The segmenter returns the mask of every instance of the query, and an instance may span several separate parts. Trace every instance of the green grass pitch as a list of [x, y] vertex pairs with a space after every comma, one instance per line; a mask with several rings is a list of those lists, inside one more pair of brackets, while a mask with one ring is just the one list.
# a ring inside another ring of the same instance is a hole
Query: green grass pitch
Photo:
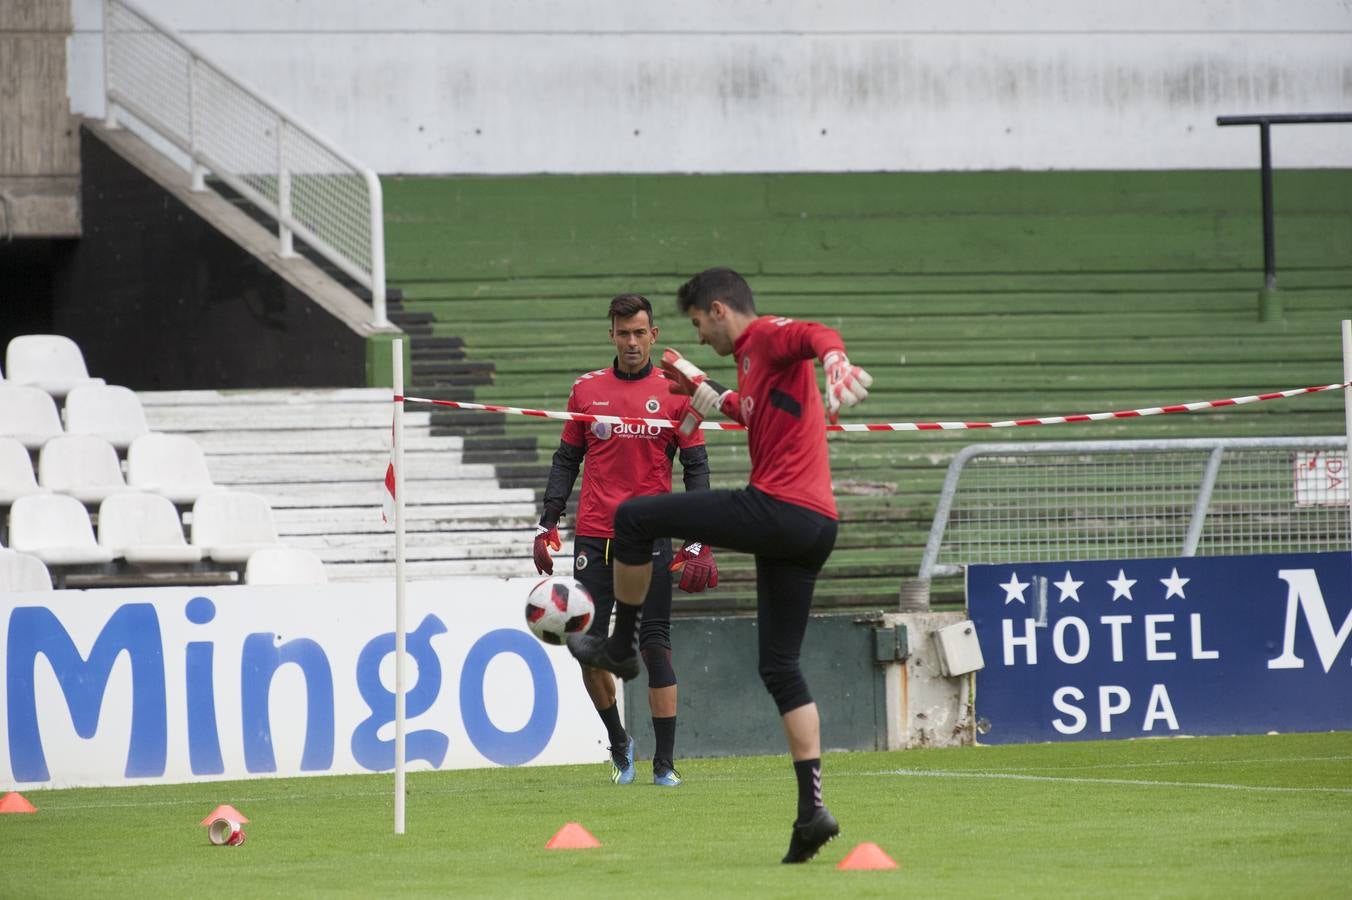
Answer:
[[[640, 783], [620, 789], [609, 783], [604, 765], [410, 773], [405, 836], [393, 835], [390, 775], [26, 792], [38, 814], [0, 816], [0, 897], [308, 896], [677, 897], [1048, 897], [1336, 897], [1352, 893], [1352, 733], [1151, 740], [827, 755], [824, 765], [825, 798], [842, 823], [843, 835], [806, 866], [780, 865], [793, 813], [794, 781], [786, 757], [689, 760], [681, 765], [687, 783], [674, 791]], [[211, 847], [198, 821], [219, 803], [232, 803], [251, 819], [243, 847]], [[836, 862], [863, 840], [877, 843], [901, 865], [890, 871], [837, 871]], [[568, 821], [580, 821], [601, 840], [599, 850], [545, 850], [545, 841]]]

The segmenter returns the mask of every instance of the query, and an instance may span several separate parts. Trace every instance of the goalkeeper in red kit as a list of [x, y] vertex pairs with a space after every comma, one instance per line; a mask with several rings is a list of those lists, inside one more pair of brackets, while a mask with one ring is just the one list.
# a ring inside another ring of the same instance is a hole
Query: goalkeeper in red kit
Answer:
[[[674, 392], [691, 396], [690, 407], [677, 432], [692, 431], [703, 417], [718, 411], [746, 426], [752, 468], [747, 488], [632, 498], [619, 506], [615, 518], [615, 631], [609, 640], [595, 635], [576, 635], [567, 642], [571, 653], [584, 664], [622, 674], [632, 670], [632, 634], [651, 576], [647, 555], [655, 535], [696, 534], [719, 547], [754, 553], [757, 577], [759, 674], [780, 713], [797, 780], [797, 813], [784, 863], [806, 862], [839, 833], [839, 824], [822, 802], [819, 715], [798, 664], [817, 576], [833, 549], [838, 525], [824, 428], [827, 415], [835, 422], [840, 409], [864, 400], [872, 377], [849, 361], [839, 333], [823, 325], [780, 317], [758, 316], [750, 288], [740, 274], [722, 267], [698, 273], [678, 290], [677, 304], [697, 330], [700, 341], [721, 356], [735, 356], [738, 390], [725, 389], [674, 350], [665, 351], [661, 364]], [[825, 410], [817, 386], [814, 360], [821, 360], [826, 372]]]
[[[679, 452], [686, 491], [706, 491], [709, 486], [708, 455], [699, 430], [679, 433], [666, 426], [570, 421], [564, 426], [559, 446], [553, 457], [533, 549], [538, 573], [553, 574], [552, 550], [562, 549], [557, 527], [581, 467], [583, 481], [575, 525], [574, 577], [589, 590], [597, 606], [589, 634], [603, 640], [608, 631], [613, 607], [613, 515], [618, 505], [629, 497], [671, 493], [673, 459]], [[652, 757], [654, 785], [676, 787], [682, 782], [673, 762], [678, 697], [670, 640], [673, 571], [680, 573], [680, 587], [691, 594], [718, 585], [718, 572], [711, 549], [688, 535], [673, 533], [688, 540], [673, 558], [669, 533], [647, 539], [643, 555], [649, 578], [638, 601], [643, 607], [641, 629], [630, 620], [625, 666], [618, 672], [627, 680], [638, 676], [640, 654], [648, 673], [649, 701], [655, 740]], [[683, 419], [688, 413], [691, 401], [668, 391], [668, 383], [649, 358], [658, 334], [649, 301], [638, 294], [617, 295], [610, 303], [610, 337], [617, 353], [612, 366], [582, 375], [573, 385], [567, 407], [570, 412], [659, 420]], [[612, 782], [629, 785], [635, 778], [635, 743], [621, 723], [616, 702], [616, 684], [611, 672], [583, 664], [583, 682], [608, 733]]]

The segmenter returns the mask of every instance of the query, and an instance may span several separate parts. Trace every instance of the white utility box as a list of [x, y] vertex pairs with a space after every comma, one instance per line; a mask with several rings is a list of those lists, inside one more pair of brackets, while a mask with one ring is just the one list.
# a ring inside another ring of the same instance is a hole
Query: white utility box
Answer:
[[969, 619], [955, 624], [938, 629], [933, 633], [941, 673], [946, 676], [961, 676], [984, 668], [984, 658], [976, 635], [974, 623]]

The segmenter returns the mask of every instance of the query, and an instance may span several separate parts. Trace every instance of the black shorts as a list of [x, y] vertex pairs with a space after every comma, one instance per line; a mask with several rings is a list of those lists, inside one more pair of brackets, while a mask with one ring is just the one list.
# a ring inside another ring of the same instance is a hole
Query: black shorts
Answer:
[[[574, 576], [590, 593], [595, 604], [595, 615], [587, 633], [604, 637], [608, 634], [615, 598], [613, 587], [613, 540], [606, 538], [574, 536]], [[672, 560], [673, 552], [670, 539], [659, 539], [652, 543], [651, 556], [654, 569], [649, 589], [643, 606], [640, 633], [640, 645], [653, 640], [670, 647], [669, 632], [672, 602], [672, 578], [668, 568]]]
[[622, 562], [637, 564], [647, 553], [646, 549], [657, 534], [704, 542], [714, 548], [725, 548], [754, 554], [759, 563], [781, 563], [816, 572], [824, 565], [834, 546], [837, 521], [806, 507], [776, 499], [754, 487], [735, 490], [714, 490], [635, 497], [622, 503], [615, 516], [616, 534], [612, 554]]
[[813, 701], [800, 671], [799, 660], [817, 577], [833, 549], [837, 531], [837, 521], [810, 509], [774, 498], [752, 487], [740, 490], [714, 490], [636, 497], [622, 503], [615, 515], [616, 555], [622, 562], [637, 564], [646, 554], [645, 548], [658, 535], [669, 535], [754, 554], [756, 563], [759, 673], [783, 714]]

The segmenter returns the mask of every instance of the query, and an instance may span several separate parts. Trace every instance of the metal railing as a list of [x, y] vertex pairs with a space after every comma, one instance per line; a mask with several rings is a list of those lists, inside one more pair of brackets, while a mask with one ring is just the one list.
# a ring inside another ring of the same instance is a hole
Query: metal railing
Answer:
[[916, 581], [902, 587], [902, 608], [928, 608], [930, 584], [936, 577], [960, 574], [965, 565], [987, 563], [1348, 550], [1349, 535], [1346, 437], [1243, 438], [978, 444], [962, 448], [948, 469]]
[[104, 61], [108, 127], [141, 126], [188, 156], [194, 190], [204, 190], [207, 171], [278, 221], [279, 255], [294, 256], [293, 234], [372, 293], [374, 326], [387, 326], [382, 188], [377, 175], [234, 78], [155, 19], [124, 0], [104, 0]]
[[[1260, 130], [1260, 174], [1265, 277], [1264, 290], [1272, 293], [1276, 287], [1275, 235], [1270, 131], [1272, 125], [1352, 123], [1352, 113], [1311, 113], [1307, 114], [1268, 114], [1219, 116], [1216, 121], [1218, 126], [1258, 126]], [[1270, 299], [1271, 306], [1266, 304], [1260, 308], [1260, 317], [1265, 320], [1280, 317], [1280, 306], [1275, 299]]]

